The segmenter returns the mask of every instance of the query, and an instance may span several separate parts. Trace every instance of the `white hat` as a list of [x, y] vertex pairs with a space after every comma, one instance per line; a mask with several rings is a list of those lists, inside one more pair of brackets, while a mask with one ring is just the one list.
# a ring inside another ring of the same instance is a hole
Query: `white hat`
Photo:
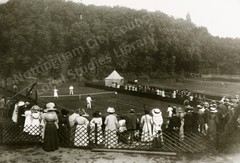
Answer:
[[52, 102], [50, 102], [46, 104], [46, 109], [50, 109], [55, 107], [55, 104]]
[[216, 108], [214, 107], [210, 107], [209, 111], [213, 113], [214, 113], [218, 112]]
[[25, 103], [23, 101], [19, 101], [17, 105], [19, 106], [23, 106]]
[[162, 115], [161, 110], [158, 108], [154, 108], [152, 111], [153, 116]]
[[116, 110], [112, 107], [108, 107], [107, 112], [110, 113], [114, 113], [115, 111]]
[[40, 110], [40, 107], [36, 105], [32, 106], [31, 110]]
[[45, 112], [52, 111], [56, 111], [58, 109], [54, 108], [50, 108], [45, 110], [47, 111]]

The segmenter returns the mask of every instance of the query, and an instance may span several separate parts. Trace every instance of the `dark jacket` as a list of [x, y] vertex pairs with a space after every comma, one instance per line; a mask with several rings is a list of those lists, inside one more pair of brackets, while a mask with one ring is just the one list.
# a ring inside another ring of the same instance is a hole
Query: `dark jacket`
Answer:
[[128, 117], [127, 115], [126, 121], [126, 124], [127, 130], [136, 130], [138, 125], [139, 121], [136, 115], [131, 113]]
[[174, 115], [170, 118], [169, 122], [168, 129], [170, 132], [175, 131], [177, 131], [175, 129], [179, 130], [177, 129], [179, 129], [181, 125], [181, 121], [180, 117], [179, 117], [175, 115]]

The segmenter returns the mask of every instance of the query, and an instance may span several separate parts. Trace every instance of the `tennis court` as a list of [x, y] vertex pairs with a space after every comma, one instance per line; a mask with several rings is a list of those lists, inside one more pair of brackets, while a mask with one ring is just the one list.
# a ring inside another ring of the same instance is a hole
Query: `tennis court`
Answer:
[[[144, 106], [149, 109], [156, 108], [160, 108], [164, 117], [166, 114], [166, 110], [168, 106], [173, 104], [163, 102], [156, 100], [138, 97], [124, 94], [119, 94], [119, 92], [116, 96], [115, 92], [111, 92], [99, 89], [92, 88], [88, 87], [83, 87], [75, 86], [74, 89], [74, 95], [69, 95], [69, 91], [67, 86], [63, 86], [58, 88], [59, 92], [59, 98], [54, 98], [53, 96], [53, 92], [45, 92], [47, 93], [39, 97], [39, 102], [43, 103], [52, 102], [57, 103], [55, 104], [61, 108], [66, 108], [70, 110], [74, 111], [80, 108], [83, 108], [90, 116], [94, 111], [98, 110], [101, 111], [105, 116], [107, 113], [106, 111], [109, 106], [114, 107], [116, 111], [116, 114], [120, 115], [121, 114], [125, 115], [129, 113], [129, 111], [131, 108], [135, 109], [137, 115], [141, 116], [143, 113]], [[86, 99], [87, 95], [90, 95], [93, 101], [92, 102], [92, 109], [86, 109]]]

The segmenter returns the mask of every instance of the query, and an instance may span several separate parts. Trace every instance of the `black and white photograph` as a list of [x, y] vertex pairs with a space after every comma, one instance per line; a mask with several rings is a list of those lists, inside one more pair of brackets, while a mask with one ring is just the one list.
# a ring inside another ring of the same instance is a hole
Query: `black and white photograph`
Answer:
[[104, 0], [0, 0], [0, 163], [7, 163], [189, 163], [240, 163], [240, 157], [240, 0]]

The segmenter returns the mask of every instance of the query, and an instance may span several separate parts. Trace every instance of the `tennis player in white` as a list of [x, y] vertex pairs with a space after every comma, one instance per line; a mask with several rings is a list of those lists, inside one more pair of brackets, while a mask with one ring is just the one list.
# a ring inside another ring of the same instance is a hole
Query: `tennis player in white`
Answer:
[[86, 99], [87, 103], [87, 108], [91, 109], [91, 106], [92, 98], [88, 95]]

